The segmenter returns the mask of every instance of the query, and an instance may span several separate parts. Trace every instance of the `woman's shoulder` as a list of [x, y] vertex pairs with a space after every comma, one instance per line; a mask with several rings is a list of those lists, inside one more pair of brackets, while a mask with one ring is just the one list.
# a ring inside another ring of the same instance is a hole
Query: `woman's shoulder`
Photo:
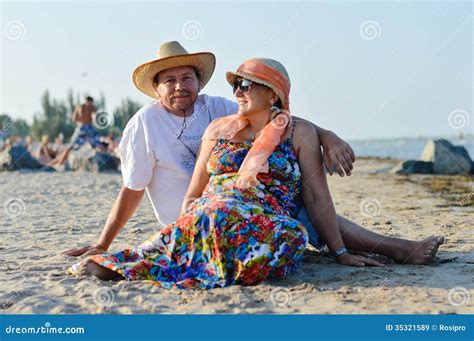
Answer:
[[294, 119], [294, 130], [292, 136], [293, 143], [296, 149], [299, 150], [303, 143], [311, 141], [312, 142], [317, 139], [317, 135], [316, 130], [314, 126], [311, 122], [301, 119]]
[[311, 133], [315, 132], [315, 128], [313, 124], [310, 122], [306, 120], [298, 118], [297, 118], [293, 120], [295, 121], [295, 135], [298, 131], [298, 133]]

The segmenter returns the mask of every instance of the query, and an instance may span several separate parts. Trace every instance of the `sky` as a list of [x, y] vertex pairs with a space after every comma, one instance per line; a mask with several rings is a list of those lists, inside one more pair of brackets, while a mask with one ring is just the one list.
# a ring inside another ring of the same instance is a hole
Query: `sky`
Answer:
[[132, 83], [131, 74], [138, 65], [156, 58], [160, 44], [177, 39], [190, 53], [208, 51], [216, 54], [217, 64], [213, 77], [202, 93], [233, 99], [232, 91], [225, 79], [225, 72], [236, 69], [244, 60], [254, 57], [273, 58], [284, 64], [290, 75], [292, 85], [290, 99], [292, 114], [305, 118], [320, 126], [334, 131], [344, 139], [358, 139], [421, 136], [447, 136], [474, 133], [474, 122], [472, 112], [473, 78], [473, 19], [472, 2], [344, 2], [338, 1], [316, 2], [159, 2], [101, 1], [9, 2], [1, 1], [1, 69], [0, 112], [32, 122], [33, 115], [40, 112], [40, 97], [47, 89], [53, 98], [65, 99], [69, 88], [98, 97], [102, 90], [106, 98], [107, 110], [112, 111], [126, 96], [145, 105], [151, 99], [137, 90]]

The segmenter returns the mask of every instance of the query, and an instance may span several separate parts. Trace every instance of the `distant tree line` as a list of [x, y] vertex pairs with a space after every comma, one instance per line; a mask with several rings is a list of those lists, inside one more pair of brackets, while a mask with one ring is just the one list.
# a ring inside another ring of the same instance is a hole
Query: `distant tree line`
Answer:
[[[40, 140], [43, 135], [48, 135], [51, 140], [58, 136], [62, 132], [65, 142], [69, 140], [75, 129], [75, 125], [72, 119], [72, 114], [76, 106], [84, 102], [84, 97], [70, 89], [65, 100], [60, 100], [51, 98], [49, 91], [45, 91], [41, 98], [41, 112], [35, 115], [31, 126], [23, 119], [15, 119], [6, 113], [0, 114], [0, 138], [4, 139], [13, 136], [25, 137], [30, 135], [36, 140]], [[121, 100], [121, 104], [112, 111], [107, 113], [113, 116], [113, 124], [103, 129], [98, 129], [99, 134], [104, 135], [112, 134], [116, 136], [120, 135], [130, 118], [140, 109], [142, 105], [128, 98]], [[100, 93], [99, 97], [94, 97], [94, 104], [99, 112], [106, 110], [106, 101], [103, 93]]]

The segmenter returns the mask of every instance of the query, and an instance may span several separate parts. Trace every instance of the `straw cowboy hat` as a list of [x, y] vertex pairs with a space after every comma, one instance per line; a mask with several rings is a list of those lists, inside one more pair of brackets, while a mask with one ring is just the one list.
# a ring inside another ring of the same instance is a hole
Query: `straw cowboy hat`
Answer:
[[167, 69], [184, 66], [191, 66], [196, 68], [200, 75], [200, 90], [204, 87], [210, 79], [214, 71], [216, 62], [214, 54], [207, 52], [202, 52], [189, 54], [178, 41], [171, 41], [161, 45], [158, 54], [158, 59], [148, 62], [137, 67], [133, 73], [132, 79], [136, 87], [141, 91], [151, 97], [157, 98], [153, 86], [153, 80], [156, 74]]
[[289, 74], [284, 66], [279, 62], [275, 60], [266, 58], [254, 58], [246, 61], [234, 72], [227, 72], [226, 76], [228, 83], [232, 86], [234, 83], [236, 78], [241, 77], [266, 86], [273, 90], [281, 100], [284, 109], [289, 109], [289, 93], [291, 85]]

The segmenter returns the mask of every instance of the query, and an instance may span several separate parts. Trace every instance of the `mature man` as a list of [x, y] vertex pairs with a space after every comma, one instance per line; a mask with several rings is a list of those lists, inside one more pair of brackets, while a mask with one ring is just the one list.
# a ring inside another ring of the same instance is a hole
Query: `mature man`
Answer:
[[[134, 213], [146, 190], [158, 221], [163, 224], [169, 224], [178, 218], [181, 205], [192, 175], [201, 138], [206, 128], [213, 119], [237, 112], [237, 104], [222, 97], [214, 97], [199, 93], [210, 79], [215, 67], [215, 56], [211, 53], [205, 52], [190, 54], [176, 41], [162, 44], [159, 53], [159, 58], [138, 67], [133, 74], [133, 80], [138, 89], [156, 100], [143, 107], [134, 115], [125, 128], [120, 148], [124, 184], [115, 202], [99, 239], [96, 244], [69, 250], [64, 253], [72, 256], [89, 255], [105, 252], [126, 223]], [[345, 246], [352, 249], [383, 254], [401, 262], [420, 263], [427, 263], [431, 261], [441, 241], [437, 239], [431, 239], [420, 242], [415, 242], [382, 236], [369, 231], [338, 215], [338, 223]], [[316, 127], [323, 148], [325, 164], [331, 175], [334, 166], [340, 175], [350, 175], [355, 157], [349, 145], [340, 139], [332, 132]], [[302, 214], [298, 217], [308, 228], [312, 245], [319, 244], [318, 237], [302, 209]], [[361, 256], [353, 265], [362, 266], [374, 263]]]

